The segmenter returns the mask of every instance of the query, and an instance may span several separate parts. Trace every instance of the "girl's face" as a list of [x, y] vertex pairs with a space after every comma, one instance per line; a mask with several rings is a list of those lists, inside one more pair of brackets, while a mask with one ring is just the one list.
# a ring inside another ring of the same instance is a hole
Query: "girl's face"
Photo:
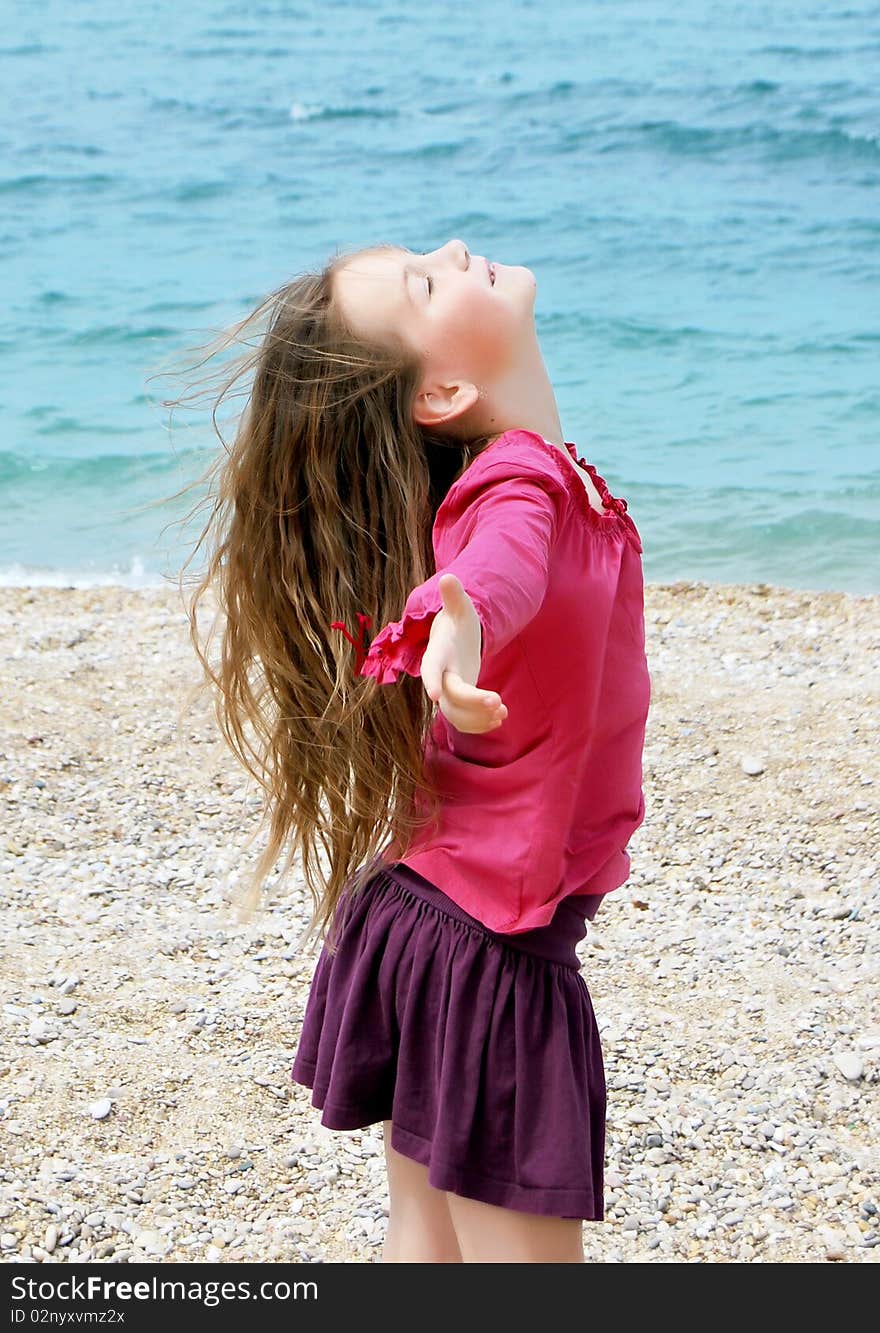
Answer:
[[384, 332], [393, 327], [418, 354], [423, 365], [423, 379], [415, 415], [427, 424], [459, 416], [479, 398], [488, 396], [516, 370], [517, 363], [535, 343], [534, 308], [536, 281], [529, 268], [493, 263], [494, 283], [486, 258], [470, 254], [464, 242], [455, 238], [438, 249], [419, 256], [403, 247], [379, 247], [354, 255], [337, 271], [334, 291], [344, 317], [356, 334], [381, 341]]

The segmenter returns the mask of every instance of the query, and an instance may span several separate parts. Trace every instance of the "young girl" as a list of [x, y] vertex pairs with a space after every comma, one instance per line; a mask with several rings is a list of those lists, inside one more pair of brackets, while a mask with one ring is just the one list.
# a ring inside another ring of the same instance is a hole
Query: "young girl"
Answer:
[[[628, 840], [644, 818], [642, 754], [650, 689], [645, 653], [641, 541], [625, 504], [565, 438], [534, 327], [535, 277], [527, 267], [492, 263], [453, 240], [426, 255], [386, 244], [344, 255], [272, 294], [269, 325], [252, 360], [254, 381], [202, 540], [213, 528], [215, 551], [190, 606], [193, 643], [218, 693], [219, 716], [230, 745], [264, 788], [271, 833], [251, 887], [258, 887], [287, 841], [287, 869], [298, 850], [323, 938], [291, 1072], [329, 1127], [345, 1131], [383, 1122], [391, 1204], [384, 1262], [583, 1262], [582, 1221], [602, 1220], [606, 1092], [598, 1027], [575, 949], [603, 897], [629, 877]], [[198, 643], [195, 603], [213, 583], [225, 618], [222, 663], [214, 671]], [[318, 838], [329, 855], [329, 873], [314, 875]]]

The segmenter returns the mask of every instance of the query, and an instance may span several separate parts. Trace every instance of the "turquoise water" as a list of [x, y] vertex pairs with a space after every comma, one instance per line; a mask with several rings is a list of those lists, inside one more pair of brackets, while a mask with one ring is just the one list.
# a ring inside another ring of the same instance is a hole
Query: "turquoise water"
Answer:
[[880, 591], [880, 275], [880, 135], [876, 94], [880, 32], [878, 3], [549, 2], [487, 0], [420, 7], [379, 2], [300, 4], [47, 3], [19, 4], [0, 44], [4, 110], [0, 124], [0, 407], [2, 411], [0, 583], [151, 583], [173, 576], [186, 554], [187, 529], [166, 526], [189, 510], [199, 492], [158, 509], [142, 507], [195, 479], [217, 447], [208, 411], [168, 414], [160, 402], [182, 386], [146, 381], [168, 357], [207, 340], [299, 269], [321, 265], [334, 251], [387, 239], [423, 251], [458, 235], [476, 252], [532, 268], [538, 280], [536, 319], [566, 434], [628, 504], [643, 537], [645, 577]]

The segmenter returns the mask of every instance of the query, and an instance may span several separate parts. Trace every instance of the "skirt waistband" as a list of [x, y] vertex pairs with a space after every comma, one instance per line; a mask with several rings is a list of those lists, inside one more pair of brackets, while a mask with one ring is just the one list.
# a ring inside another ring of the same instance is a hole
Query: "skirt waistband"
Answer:
[[576, 946], [587, 934], [587, 918], [595, 914], [595, 897], [587, 895], [572, 895], [561, 900], [550, 923], [545, 926], [514, 934], [506, 934], [493, 931], [468, 913], [434, 884], [402, 862], [396, 862], [384, 873], [417, 897], [453, 918], [479, 931], [487, 937], [508, 947], [549, 961], [580, 970], [581, 964], [576, 952]]

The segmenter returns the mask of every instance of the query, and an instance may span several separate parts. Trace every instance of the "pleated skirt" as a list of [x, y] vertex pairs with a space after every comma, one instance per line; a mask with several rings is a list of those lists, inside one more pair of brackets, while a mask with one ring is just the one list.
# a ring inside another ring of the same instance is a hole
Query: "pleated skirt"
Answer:
[[548, 926], [514, 935], [497, 934], [468, 914], [436, 886], [401, 862], [374, 874], [358, 894], [340, 899], [338, 949], [333, 956], [323, 947], [313, 975], [291, 1074], [293, 1081], [309, 1088], [324, 1127], [346, 1131], [389, 1120], [391, 1147], [427, 1167], [429, 1182], [436, 1188], [518, 1211], [604, 1221], [603, 1179], [606, 1090], [599, 1030], [576, 950], [599, 899], [574, 895], [562, 900]]

